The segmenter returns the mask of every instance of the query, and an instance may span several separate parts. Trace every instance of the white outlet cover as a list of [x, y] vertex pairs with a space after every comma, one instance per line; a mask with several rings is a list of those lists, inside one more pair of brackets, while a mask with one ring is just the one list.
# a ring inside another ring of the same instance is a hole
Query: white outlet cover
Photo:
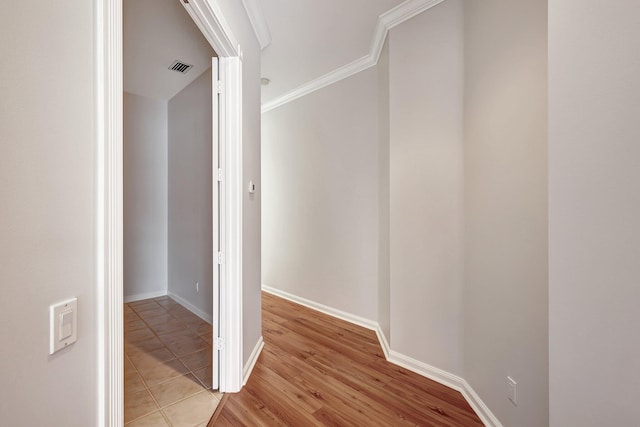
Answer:
[[53, 354], [77, 341], [77, 298], [73, 298], [50, 306], [50, 342], [49, 355]]

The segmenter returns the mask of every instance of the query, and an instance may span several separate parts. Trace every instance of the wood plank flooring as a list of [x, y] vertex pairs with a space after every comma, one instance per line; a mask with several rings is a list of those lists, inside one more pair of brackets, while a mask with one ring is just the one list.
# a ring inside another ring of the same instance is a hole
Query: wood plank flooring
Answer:
[[263, 332], [265, 346], [248, 382], [239, 394], [226, 394], [208, 426], [459, 426], [482, 426], [481, 422], [460, 393], [386, 361], [374, 332], [334, 318], [263, 292], [262, 298]]

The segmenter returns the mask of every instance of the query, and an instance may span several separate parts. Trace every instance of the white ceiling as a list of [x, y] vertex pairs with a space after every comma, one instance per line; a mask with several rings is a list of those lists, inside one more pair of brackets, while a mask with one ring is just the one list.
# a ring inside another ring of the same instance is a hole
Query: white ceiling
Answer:
[[[169, 100], [211, 66], [211, 58], [215, 53], [178, 0], [123, 0], [123, 9], [124, 91], [160, 100]], [[168, 69], [175, 59], [194, 65], [185, 75]]]
[[262, 103], [269, 102], [310, 81], [369, 54], [376, 26], [378, 16], [400, 4], [403, 0], [261, 0], [260, 5], [271, 36], [271, 43], [262, 51], [262, 76], [271, 79], [271, 84], [262, 87]]

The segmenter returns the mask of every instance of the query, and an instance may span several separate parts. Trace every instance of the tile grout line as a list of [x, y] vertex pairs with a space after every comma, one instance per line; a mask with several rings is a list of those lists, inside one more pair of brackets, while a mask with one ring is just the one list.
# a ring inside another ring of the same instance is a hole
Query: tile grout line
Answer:
[[[140, 377], [144, 387], [147, 392], [153, 401], [157, 408], [157, 410], [165, 420], [169, 427], [173, 427], [173, 425], [163, 412], [157, 400], [151, 391], [147, 383], [142, 374], [138, 369], [129, 356], [125, 351], [125, 355]], [[151, 414], [156, 411], [154, 411], [147, 414], [141, 416], [133, 420], [131, 420], [126, 424], [130, 424], [133, 422], [143, 418]], [[140, 319], [146, 324], [142, 318]]]
[[[139, 311], [134, 308], [136, 307], [129, 304], [125, 304], [128, 308], [132, 310], [137, 317], [145, 324], [147, 329], [163, 344], [163, 347], [175, 358], [170, 360], [176, 360], [186, 368], [187, 372], [168, 379], [155, 385], [160, 385], [184, 376], [191, 374], [198, 382], [202, 386], [203, 390], [177, 400], [162, 407], [161, 406], [151, 391], [151, 387], [147, 383], [147, 381], [126, 352], [125, 354], [141, 379], [145, 388], [149, 394], [163, 417], [169, 426], [173, 426], [168, 416], [165, 414], [164, 409], [175, 404], [179, 403], [200, 393], [207, 392], [216, 402], [216, 406], [220, 403], [220, 399], [213, 393], [213, 389], [207, 386], [201, 378], [188, 366], [180, 359], [207, 349], [199, 350], [179, 356], [172, 350], [171, 350], [160, 336], [179, 331], [168, 332], [165, 334], [158, 334], [152, 326], [140, 314], [154, 309]], [[166, 307], [154, 299], [150, 301], [142, 304], [154, 303], [174, 319], [180, 321], [184, 320], [174, 314]], [[187, 330], [191, 332], [207, 345], [206, 346], [212, 349], [212, 345], [202, 338], [202, 334], [198, 333], [197, 329], [192, 327], [189, 322], [185, 322]], [[130, 421], [128, 424], [151, 414], [152, 412]], [[196, 370], [206, 369], [209, 365], [207, 365]], [[180, 304], [171, 299], [177, 305], [182, 307]]]

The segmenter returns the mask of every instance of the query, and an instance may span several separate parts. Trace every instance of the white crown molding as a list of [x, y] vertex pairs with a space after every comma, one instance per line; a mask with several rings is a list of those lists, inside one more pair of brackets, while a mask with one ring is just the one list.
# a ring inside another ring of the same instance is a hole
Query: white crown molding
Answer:
[[262, 104], [261, 112], [265, 113], [294, 100], [342, 80], [376, 65], [378, 61], [389, 30], [407, 20], [441, 3], [446, 0], [407, 0], [378, 17], [377, 23], [369, 53], [365, 56], [304, 84], [272, 100]]
[[229, 24], [224, 17], [221, 9], [217, 2], [210, 0], [192, 0], [188, 2], [180, 2], [194, 21], [199, 29], [213, 48], [218, 57], [233, 57], [237, 56], [242, 59], [243, 54], [240, 45], [234, 36]]
[[275, 288], [262, 284], [263, 291], [323, 313], [375, 331], [387, 361], [460, 392], [481, 420], [486, 427], [504, 427], [468, 383], [463, 378], [405, 355], [392, 349], [378, 322], [371, 320], [309, 300]]
[[384, 25], [387, 31], [392, 28], [421, 13], [441, 3], [446, 0], [407, 0], [379, 16], [379, 21]]
[[242, 0], [246, 11], [261, 48], [262, 50], [269, 45], [272, 39], [269, 28], [262, 9], [258, 0]]
[[368, 55], [343, 66], [333, 71], [307, 83], [271, 101], [262, 104], [261, 112], [264, 113], [323, 88], [367, 69], [377, 64], [370, 55]]

